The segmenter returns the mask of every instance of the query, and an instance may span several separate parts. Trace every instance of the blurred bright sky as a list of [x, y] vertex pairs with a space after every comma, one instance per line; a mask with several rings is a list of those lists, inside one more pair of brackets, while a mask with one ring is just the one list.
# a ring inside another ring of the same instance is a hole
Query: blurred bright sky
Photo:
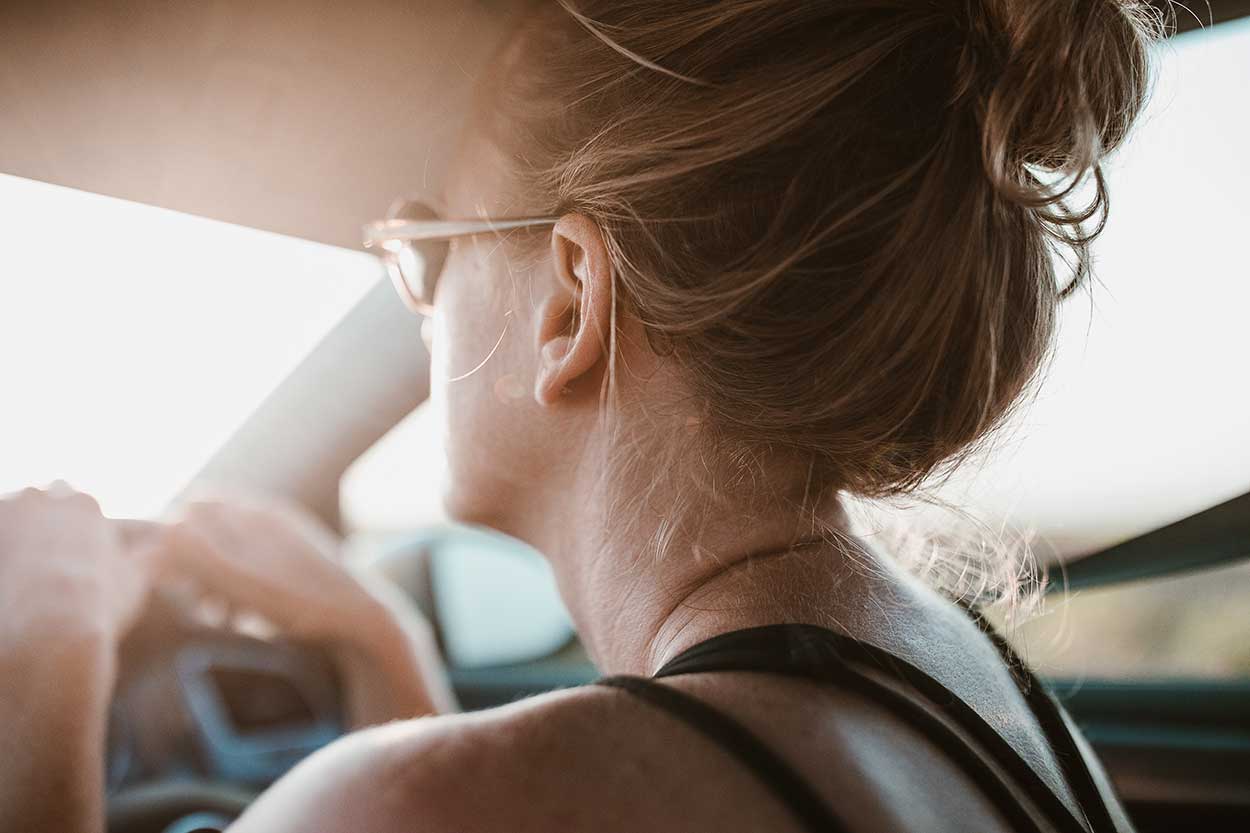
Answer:
[[0, 477], [0, 493], [61, 478], [97, 496], [108, 515], [137, 516], [155, 514], [381, 274], [372, 256], [0, 174]]
[[1250, 490], [1250, 163], [1250, 19], [1179, 37], [1160, 46], [1158, 78], [1149, 107], [1136, 133], [1108, 166], [1112, 209], [1109, 226], [1095, 245], [1097, 285], [1063, 305], [1058, 353], [1035, 404], [1022, 412], [983, 466], [970, 468], [947, 494], [951, 501], [1041, 532], [1060, 552], [1081, 552], [1118, 542]]
[[[1250, 231], [1250, 97], [1250, 20], [1177, 39], [1160, 47], [1160, 75], [1148, 113], [1132, 142], [1111, 163], [1112, 222], [1096, 247], [1100, 285], [1064, 305], [1059, 353], [1039, 399], [1022, 414], [986, 464], [970, 469], [945, 493], [951, 501], [1040, 530], [1063, 549], [1079, 550], [1123, 539], [1250, 489], [1250, 269], [1246, 238]], [[61, 477], [99, 496], [110, 515], [155, 513], [379, 276], [371, 256], [0, 175], [0, 390], [0, 492]], [[397, 527], [437, 518], [437, 486], [423, 460], [439, 456], [420, 410], [354, 466], [345, 484], [345, 514], [354, 527]]]

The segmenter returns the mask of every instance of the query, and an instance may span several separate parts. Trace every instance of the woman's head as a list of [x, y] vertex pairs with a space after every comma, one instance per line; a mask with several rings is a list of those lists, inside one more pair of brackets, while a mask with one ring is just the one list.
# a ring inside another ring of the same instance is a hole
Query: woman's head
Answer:
[[[546, 358], [570, 346], [552, 335], [587, 326], [604, 339], [603, 353], [583, 355], [582, 375], [605, 374], [620, 388], [641, 374], [612, 372], [615, 349], [664, 379], [663, 417], [645, 416], [648, 395], [635, 396], [613, 457], [658, 460], [695, 452], [719, 483], [748, 483], [772, 461], [781, 461], [807, 498], [837, 490], [878, 497], [911, 488], [962, 454], [999, 422], [1031, 382], [1050, 348], [1058, 300], [1086, 275], [1088, 246], [1107, 207], [1098, 161], [1121, 141], [1144, 99], [1150, 24], [1142, 5], [1120, 0], [903, 0], [682, 2], [678, 0], [570, 0], [541, 4], [527, 17], [491, 75], [454, 186], [458, 211], [563, 215], [574, 237], [521, 235], [493, 254], [496, 273], [508, 264], [527, 273], [515, 286], [495, 279], [491, 296], [448, 312], [449, 325], [478, 331], [449, 369], [462, 375], [472, 354], [484, 359], [505, 318], [529, 317], [512, 359], [494, 358], [506, 372], [487, 376], [499, 402], [521, 387], [530, 395]], [[550, 452], [513, 408], [483, 420], [504, 434], [470, 479], [506, 477]], [[605, 268], [611, 291], [594, 293], [590, 265]], [[1066, 251], [1075, 271], [1065, 280], [1056, 273], [1055, 250]], [[517, 299], [547, 298], [544, 309], [515, 309]], [[540, 394], [520, 411], [559, 408]], [[490, 434], [484, 424], [465, 438], [479, 444]], [[1079, 206], [1073, 185], [1091, 179]]]

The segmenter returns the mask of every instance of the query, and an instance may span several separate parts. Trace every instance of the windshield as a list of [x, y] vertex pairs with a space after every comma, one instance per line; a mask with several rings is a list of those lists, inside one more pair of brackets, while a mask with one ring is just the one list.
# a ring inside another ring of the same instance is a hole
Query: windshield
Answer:
[[0, 174], [0, 215], [5, 218], [0, 263], [4, 302], [0, 307], [0, 348], [4, 406], [0, 413], [0, 493], [61, 478], [97, 497], [106, 514], [137, 517], [156, 513], [380, 276], [373, 256]]
[[1245, 383], [1250, 341], [1245, 312], [1250, 306], [1246, 229], [1250, 229], [1250, 166], [1244, 163], [1250, 136], [1250, 101], [1244, 89], [1250, 76], [1250, 19], [1188, 34], [1158, 45], [1157, 80], [1139, 128], [1107, 165], [1111, 202], [1109, 225], [1094, 245], [1094, 282], [1062, 305], [1058, 348], [1035, 401], [1020, 411], [981, 466], [971, 466], [947, 496], [954, 505], [983, 508], [985, 514], [1039, 532], [1038, 551], [1077, 555], [1123, 541], [1250, 490], [1250, 387]]

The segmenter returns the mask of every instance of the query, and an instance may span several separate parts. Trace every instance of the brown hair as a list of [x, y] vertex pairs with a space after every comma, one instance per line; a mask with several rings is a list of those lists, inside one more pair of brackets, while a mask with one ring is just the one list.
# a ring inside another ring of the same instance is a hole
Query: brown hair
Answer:
[[[1159, 24], [1148, 4], [1111, 0], [564, 0], [542, 4], [525, 25], [496, 97], [500, 143], [510, 154], [529, 210], [550, 214], [579, 212], [596, 220], [608, 240], [621, 301], [686, 372], [710, 438], [729, 457], [779, 451], [806, 463], [812, 486], [871, 496], [901, 494], [959, 458], [1009, 412], [1049, 353], [1058, 301], [1082, 282], [1108, 200], [1098, 162], [1122, 141], [1146, 94], [1148, 45]], [[1061, 284], [1055, 265], [1055, 250], [1065, 250], [1074, 274]], [[1090, 190], [1079, 209], [1070, 200]]]

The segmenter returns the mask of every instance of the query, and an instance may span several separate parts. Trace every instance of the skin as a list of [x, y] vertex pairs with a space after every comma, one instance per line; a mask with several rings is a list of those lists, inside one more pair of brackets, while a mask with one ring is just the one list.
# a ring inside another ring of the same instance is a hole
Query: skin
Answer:
[[[140, 612], [146, 592], [147, 550], [128, 552], [116, 526], [103, 519], [94, 500], [58, 482], [46, 491], [27, 489], [0, 502], [0, 693], [6, 748], [0, 764], [0, 830], [98, 830], [102, 810], [104, 721], [101, 716], [116, 674], [115, 643]], [[48, 737], [57, 737], [60, 743], [46, 744]]]
[[337, 561], [337, 541], [300, 509], [271, 499], [196, 500], [161, 523], [118, 522], [103, 517], [95, 500], [59, 482], [44, 490], [32, 488], [0, 499], [0, 729], [7, 751], [0, 755], [0, 830], [103, 830], [103, 754], [107, 711], [117, 674], [117, 646], [143, 610], [151, 589], [166, 580], [191, 581], [218, 601], [263, 615], [270, 625], [295, 638], [321, 643], [338, 659], [349, 716], [356, 727], [455, 709], [431, 630], [396, 589], [369, 575], [353, 573]]
[[[231, 828], [235, 833], [361, 830], [381, 831], [798, 829], [786, 810], [733, 759], [662, 714], [618, 691], [592, 687], [552, 693], [489, 711], [457, 716], [425, 627], [386, 601], [386, 592], [336, 565], [333, 547], [286, 510], [218, 502], [194, 506], [135, 545], [86, 497], [62, 487], [0, 499], [0, 688], [5, 737], [24, 753], [0, 755], [0, 830], [102, 830], [100, 750], [118, 643], [158, 576], [177, 571], [234, 596], [285, 630], [336, 645], [350, 668], [361, 725], [394, 716], [413, 717], [353, 734], [309, 758], [274, 786]], [[602, 400], [612, 325], [612, 271], [600, 229], [587, 217], [571, 213], [540, 233], [538, 257], [519, 258], [517, 242], [483, 236], [454, 245], [440, 283], [433, 351], [433, 403], [443, 416], [451, 476], [445, 503], [453, 518], [494, 527], [529, 542], [546, 555], [587, 649], [602, 672], [649, 675], [682, 650], [721, 632], [773, 622], [804, 621], [840, 630], [895, 651], [935, 676], [976, 707], [1016, 745], [1063, 797], [1069, 795], [1029, 713], [992, 647], [962, 615], [859, 542], [791, 548], [796, 518], [725, 500], [702, 509], [718, 519], [668, 557], [654, 561], [637, 557], [662, 519], [644, 512], [628, 531], [601, 529], [609, 498], [602, 470], [612, 443], [600, 410], [660, 402], [647, 424], [656, 437], [677, 437], [692, 424], [678, 370], [651, 350], [637, 321], [617, 311], [618, 397]], [[669, 682], [736, 716], [808, 777], [828, 801], [865, 829], [996, 830], [1003, 823], [943, 755], [884, 711], [852, 695], [776, 676], [733, 673], [679, 677]], [[521, 203], [502, 152], [471, 128], [448, 180], [444, 216], [515, 216]], [[652, 506], [671, 504], [679, 472], [656, 471]], [[796, 474], [781, 467], [766, 474], [784, 488]], [[830, 524], [845, 523], [840, 505], [822, 507]], [[37, 742], [53, 731], [67, 741], [51, 746]]]

